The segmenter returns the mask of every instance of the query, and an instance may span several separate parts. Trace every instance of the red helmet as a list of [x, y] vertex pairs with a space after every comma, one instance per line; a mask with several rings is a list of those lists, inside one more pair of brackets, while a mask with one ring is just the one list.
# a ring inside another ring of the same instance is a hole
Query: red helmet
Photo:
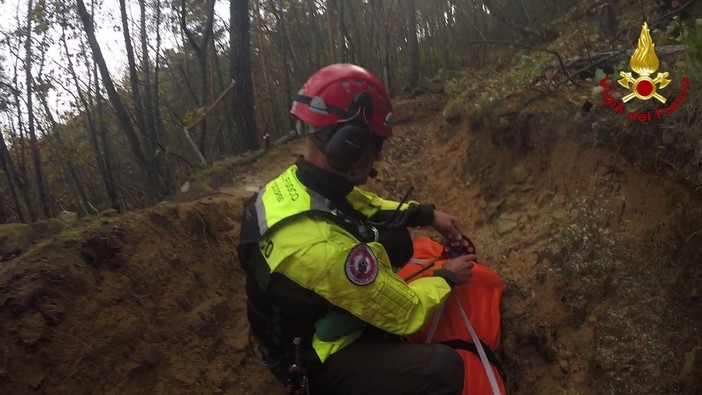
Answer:
[[294, 101], [290, 113], [306, 124], [319, 128], [350, 121], [358, 116], [362, 116], [372, 131], [382, 138], [388, 138], [392, 136], [392, 106], [387, 90], [377, 77], [364, 68], [350, 64], [334, 64], [325, 67], [313, 74], [302, 87]]

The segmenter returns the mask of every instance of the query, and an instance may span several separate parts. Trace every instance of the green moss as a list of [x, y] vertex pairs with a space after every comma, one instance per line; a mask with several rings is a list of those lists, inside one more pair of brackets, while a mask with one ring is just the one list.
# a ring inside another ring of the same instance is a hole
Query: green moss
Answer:
[[67, 228], [57, 235], [57, 240], [63, 242], [82, 242], [87, 236], [98, 232], [102, 226], [104, 226], [107, 219], [98, 217], [92, 217], [77, 225]]
[[11, 253], [17, 250], [23, 251], [31, 244], [32, 240], [30, 234], [31, 228], [28, 224], [14, 223], [8, 224], [0, 224], [0, 254]]

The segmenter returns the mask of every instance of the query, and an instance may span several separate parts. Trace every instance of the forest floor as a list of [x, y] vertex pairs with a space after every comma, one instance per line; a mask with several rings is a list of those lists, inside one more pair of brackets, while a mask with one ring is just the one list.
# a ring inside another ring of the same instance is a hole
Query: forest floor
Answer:
[[[702, 381], [700, 277], [700, 200], [689, 189], [661, 174], [638, 169], [615, 152], [596, 148], [569, 137], [565, 123], [547, 143], [523, 152], [493, 144], [487, 131], [473, 130], [465, 119], [451, 126], [443, 120], [444, 97], [427, 93], [396, 101], [397, 128], [387, 158], [378, 167], [379, 175], [368, 187], [397, 200], [413, 185], [415, 200], [435, 203], [439, 209], [455, 214], [476, 245], [480, 260], [495, 270], [507, 284], [502, 304], [503, 349], [500, 355], [507, 369], [510, 393], [532, 394], [667, 393], [695, 393]], [[249, 352], [242, 270], [235, 255], [243, 201], [293, 161], [303, 148], [300, 139], [274, 149], [254, 163], [221, 172], [213, 192], [185, 199], [162, 202], [154, 207], [116, 217], [94, 218], [84, 225], [40, 242], [20, 257], [0, 263], [0, 393], [80, 394], [89, 393], [169, 394], [174, 393], [280, 394], [284, 391]]]

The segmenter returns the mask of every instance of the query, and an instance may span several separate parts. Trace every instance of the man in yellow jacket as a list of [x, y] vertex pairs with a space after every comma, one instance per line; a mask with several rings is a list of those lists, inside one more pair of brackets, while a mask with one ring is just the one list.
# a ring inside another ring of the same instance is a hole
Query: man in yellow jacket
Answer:
[[245, 203], [239, 247], [240, 260], [247, 273], [248, 316], [252, 334], [265, 351], [265, 361], [274, 375], [289, 388], [290, 393], [339, 394], [461, 394], [464, 378], [464, 364], [454, 349], [438, 344], [408, 344], [401, 338], [418, 330], [447, 296], [453, 285], [464, 283], [470, 276], [475, 255], [462, 256], [448, 263], [433, 276], [406, 283], [394, 273], [393, 268], [401, 266], [412, 257], [412, 244], [407, 226], [431, 226], [449, 239], [461, 237], [457, 219], [427, 204], [389, 201], [358, 187], [374, 175], [373, 164], [380, 156], [384, 140], [392, 136], [392, 107], [387, 90], [373, 74], [363, 68], [348, 64], [334, 64], [326, 67], [313, 74], [298, 93], [291, 110], [298, 123], [298, 131], [307, 135], [305, 155]]

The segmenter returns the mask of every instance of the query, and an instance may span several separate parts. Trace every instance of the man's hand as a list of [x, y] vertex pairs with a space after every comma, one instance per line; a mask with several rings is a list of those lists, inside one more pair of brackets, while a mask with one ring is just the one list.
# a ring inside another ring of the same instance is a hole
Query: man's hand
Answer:
[[465, 283], [472, 275], [472, 270], [477, 259], [477, 255], [463, 255], [448, 262], [444, 264], [442, 268], [448, 271], [453, 273], [451, 280], [457, 285]]
[[437, 232], [441, 233], [444, 238], [448, 241], [457, 240], [461, 240], [461, 235], [460, 224], [457, 218], [449, 214], [436, 210], [434, 212], [434, 218], [432, 226]]

